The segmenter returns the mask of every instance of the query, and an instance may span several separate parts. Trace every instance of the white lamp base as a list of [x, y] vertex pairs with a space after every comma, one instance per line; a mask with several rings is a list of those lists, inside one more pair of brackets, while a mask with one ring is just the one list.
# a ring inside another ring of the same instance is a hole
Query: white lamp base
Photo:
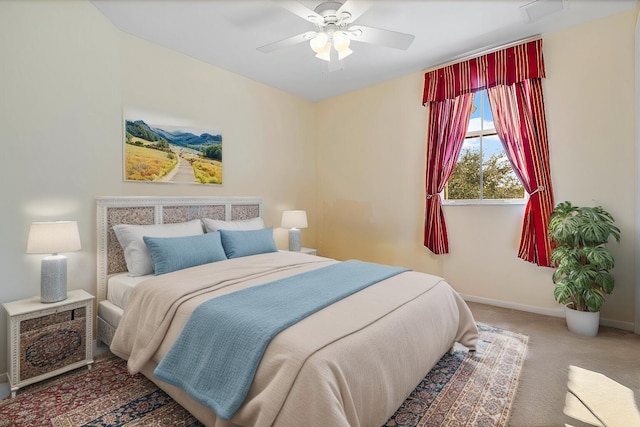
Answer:
[[289, 239], [288, 241], [289, 247], [289, 251], [301, 251], [301, 233], [300, 229], [295, 228], [291, 228], [288, 235]]
[[44, 258], [41, 263], [41, 303], [51, 303], [61, 301], [67, 299], [67, 269], [66, 256], [62, 255], [53, 255]]

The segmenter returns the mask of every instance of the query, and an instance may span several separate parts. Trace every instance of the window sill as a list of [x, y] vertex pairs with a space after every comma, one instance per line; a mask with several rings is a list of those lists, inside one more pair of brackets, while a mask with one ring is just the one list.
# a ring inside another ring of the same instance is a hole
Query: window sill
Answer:
[[442, 205], [445, 206], [452, 206], [487, 205], [493, 206], [500, 205], [526, 205], [528, 199], [491, 199], [487, 200], [443, 200]]

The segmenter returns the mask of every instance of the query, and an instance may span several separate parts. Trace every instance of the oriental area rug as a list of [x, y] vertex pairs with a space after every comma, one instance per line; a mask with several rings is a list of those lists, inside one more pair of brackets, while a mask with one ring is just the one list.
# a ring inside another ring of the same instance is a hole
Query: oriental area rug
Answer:
[[[19, 390], [16, 398], [0, 399], [0, 426], [32, 427], [41, 426], [66, 427], [95, 426], [125, 426], [129, 427], [168, 426], [198, 427], [203, 426], [185, 410], [151, 382], [141, 375], [131, 376], [127, 371], [125, 362], [109, 353], [97, 357], [92, 370], [79, 369]], [[501, 427], [506, 426], [526, 352], [528, 337], [486, 325], [479, 324], [480, 336], [477, 352], [469, 353], [457, 344], [452, 353], [446, 353], [384, 426], [389, 427], [418, 427], [472, 426]]]

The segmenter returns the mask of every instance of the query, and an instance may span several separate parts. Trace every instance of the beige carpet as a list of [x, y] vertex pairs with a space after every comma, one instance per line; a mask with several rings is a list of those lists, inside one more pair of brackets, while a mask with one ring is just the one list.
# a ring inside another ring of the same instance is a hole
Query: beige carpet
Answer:
[[591, 338], [576, 335], [567, 331], [564, 319], [477, 304], [469, 303], [477, 321], [529, 335], [529, 346], [509, 424], [513, 427], [586, 427], [590, 426], [623, 427], [640, 426], [640, 415], [638, 411], [640, 404], [640, 336], [629, 332], [611, 328], [601, 327], [597, 337]]

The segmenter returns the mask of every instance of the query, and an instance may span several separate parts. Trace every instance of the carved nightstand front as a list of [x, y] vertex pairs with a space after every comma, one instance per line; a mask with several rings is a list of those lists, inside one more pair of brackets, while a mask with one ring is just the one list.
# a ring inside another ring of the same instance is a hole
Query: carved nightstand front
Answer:
[[68, 291], [68, 298], [62, 301], [45, 304], [40, 302], [40, 296], [3, 304], [7, 314], [8, 336], [8, 357], [9, 365], [8, 374], [12, 397], [14, 397], [19, 388], [85, 365], [90, 369], [92, 362], [93, 296], [83, 290]]

